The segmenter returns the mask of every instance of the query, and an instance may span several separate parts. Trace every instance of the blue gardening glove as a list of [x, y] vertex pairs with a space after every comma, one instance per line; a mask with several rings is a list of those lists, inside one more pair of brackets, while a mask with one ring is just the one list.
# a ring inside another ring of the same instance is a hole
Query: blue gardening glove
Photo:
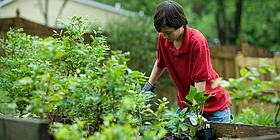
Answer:
[[155, 97], [155, 93], [154, 95], [153, 92], [155, 88], [152, 84], [147, 81], [142, 89], [141, 94], [144, 95], [146, 99], [145, 104], [146, 105], [148, 105], [153, 97]]
[[144, 86], [142, 90], [144, 91], [148, 91], [153, 92], [155, 88], [151, 83], [147, 81]]

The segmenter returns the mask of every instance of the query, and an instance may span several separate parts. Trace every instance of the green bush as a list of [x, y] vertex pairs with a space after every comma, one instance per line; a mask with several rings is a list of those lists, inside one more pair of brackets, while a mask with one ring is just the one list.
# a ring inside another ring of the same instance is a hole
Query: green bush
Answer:
[[256, 125], [264, 125], [273, 126], [275, 125], [274, 121], [274, 117], [263, 110], [261, 112], [257, 112], [257, 113], [253, 111], [253, 110], [249, 108], [244, 108], [246, 109], [242, 109], [241, 113], [236, 116], [234, 122], [237, 123], [249, 124]]
[[[2, 105], [10, 103], [9, 107], [13, 107], [14, 111], [9, 112], [16, 116], [30, 118], [48, 118], [54, 121], [58, 118], [72, 122], [74, 117], [93, 125], [93, 130], [98, 130], [99, 126], [102, 122], [102, 115], [116, 112], [121, 103], [123, 97], [127, 95], [134, 95], [141, 91], [141, 86], [146, 80], [145, 76], [140, 72], [131, 70], [127, 65], [127, 54], [119, 51], [111, 51], [106, 43], [105, 37], [99, 34], [91, 35], [92, 42], [88, 44], [84, 43], [83, 34], [90, 30], [94, 30], [91, 25], [86, 25], [83, 18], [75, 17], [67, 24], [63, 23], [67, 31], [57, 34], [53, 37], [49, 37], [44, 39], [27, 35], [20, 30], [12, 30], [8, 32], [8, 39], [1, 44], [8, 56], [0, 58], [0, 63], [4, 64], [0, 71], [0, 89], [1, 97], [0, 101]], [[6, 115], [7, 112], [0, 112]]]

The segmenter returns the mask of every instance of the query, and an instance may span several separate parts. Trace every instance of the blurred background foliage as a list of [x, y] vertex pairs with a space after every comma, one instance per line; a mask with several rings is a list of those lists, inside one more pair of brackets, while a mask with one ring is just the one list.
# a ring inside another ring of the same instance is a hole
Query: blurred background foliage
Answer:
[[[174, 0], [181, 4], [184, 9], [188, 19], [190, 26], [198, 29], [205, 35], [211, 45], [225, 45], [232, 44], [237, 45], [243, 42], [247, 42], [251, 45], [254, 45], [258, 47], [263, 47], [275, 52], [280, 52], [280, 38], [279, 40], [280, 30], [280, 5], [278, 1], [274, 0], [269, 0], [265, 1], [261, 0], [226, 0], [228, 1], [220, 0]], [[122, 8], [138, 12], [142, 12], [147, 18], [152, 19], [156, 6], [164, 0], [145, 0], [137, 1], [115, 0], [95, 0], [97, 1], [113, 5], [119, 3]], [[143, 25], [143, 32], [149, 32]], [[129, 22], [132, 24], [134, 22]]]
[[[136, 17], [131, 17], [130, 21], [124, 20], [120, 20], [109, 23], [105, 29], [107, 36], [108, 44], [110, 44], [113, 50], [122, 50], [130, 53], [128, 65], [132, 69], [138, 70], [145, 73], [146, 76], [150, 76], [149, 75], [156, 59], [157, 39], [158, 34], [157, 33], [153, 26], [153, 22], [150, 18]], [[160, 84], [156, 84], [156, 90], [163, 94], [158, 94], [160, 99], [163, 96], [168, 98], [171, 102], [175, 102], [174, 90], [175, 90], [169, 74], [166, 71], [159, 80]]]
[[146, 19], [137, 17], [132, 17], [129, 21], [125, 20], [117, 20], [119, 21], [110, 22], [105, 29], [105, 30], [108, 34], [108, 38], [107, 39], [112, 49], [122, 50], [130, 52], [130, 60], [129, 65], [130, 65], [132, 69], [136, 69], [141, 71], [144, 72], [149, 72], [152, 67], [154, 60], [155, 62], [156, 54], [156, 47], [157, 33], [154, 29], [151, 19], [147, 18]]

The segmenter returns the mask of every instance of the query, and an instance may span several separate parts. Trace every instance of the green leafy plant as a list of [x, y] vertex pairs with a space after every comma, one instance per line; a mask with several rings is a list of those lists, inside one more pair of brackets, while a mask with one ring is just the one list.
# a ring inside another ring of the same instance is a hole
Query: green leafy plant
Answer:
[[[101, 131], [92, 136], [93, 139], [116, 139], [120, 138], [129, 139], [142, 139], [146, 140], [153, 139], [160, 139], [165, 137], [166, 131], [164, 128], [166, 121], [164, 117], [163, 109], [166, 109], [166, 104], [169, 102], [165, 98], [159, 101], [158, 107], [155, 112], [150, 108], [150, 104], [146, 105], [143, 101], [142, 103], [141, 100], [146, 100], [147, 95], [138, 95], [139, 98], [129, 97], [124, 98], [123, 103], [117, 113], [116, 117], [111, 114], [105, 117], [104, 124]], [[127, 133], [126, 137], [124, 137], [123, 133]]]
[[205, 121], [202, 115], [203, 113], [203, 107], [207, 105], [205, 101], [214, 95], [205, 96], [205, 91], [203, 92], [198, 92], [196, 88], [192, 86], [190, 86], [190, 90], [186, 98], [188, 102], [184, 102], [187, 106], [187, 107], [177, 114], [172, 114], [171, 112], [171, 116], [168, 124], [167, 125], [167, 129], [175, 135], [175, 136], [180, 138], [191, 139], [195, 137], [197, 130], [201, 130], [206, 128], [206, 126], [204, 122]]
[[52, 126], [52, 130], [54, 134], [56, 140], [85, 140], [85, 136], [89, 133], [88, 132], [84, 130], [85, 123], [81, 121], [77, 120], [76, 120], [74, 124], [70, 125], [71, 124], [54, 123]]
[[185, 108], [179, 113], [178, 114], [174, 114], [174, 111], [170, 111], [168, 114], [170, 119], [169, 120], [166, 126], [166, 128], [169, 132], [170, 133], [166, 136], [168, 137], [172, 137], [169, 139], [172, 139], [174, 137], [184, 139], [192, 139], [195, 135], [195, 127], [192, 126], [186, 123], [187, 113], [187, 108]]
[[4, 65], [0, 70], [0, 94], [4, 97], [0, 99], [1, 104], [8, 104], [15, 105], [14, 110], [16, 116], [30, 118], [48, 118], [52, 121], [69, 122], [73, 122], [74, 118], [78, 118], [94, 128], [89, 128], [95, 130], [99, 130], [99, 124], [102, 124], [102, 116], [109, 113], [116, 112], [121, 100], [124, 96], [138, 93], [141, 89], [140, 85], [147, 81], [143, 73], [129, 69], [127, 65], [127, 53], [122, 53], [119, 51], [111, 51], [107, 45], [105, 38], [102, 34], [98, 34], [101, 31], [95, 31], [97, 34], [91, 35], [92, 42], [88, 43], [84, 42], [83, 36], [86, 31], [96, 30], [92, 26], [84, 24], [87, 20], [79, 17], [73, 17], [68, 24], [63, 24], [67, 30], [65, 32], [57, 33], [53, 37], [43, 38], [34, 37], [27, 35], [20, 30], [12, 30], [8, 32], [8, 39], [4, 41], [2, 45], [7, 55], [6, 57], [0, 57], [0, 63]]
[[[275, 67], [266, 64], [264, 59], [259, 67], [257, 68], [253, 67], [247, 68], [241, 68], [240, 73], [241, 77], [239, 78], [234, 79], [232, 78], [227, 81], [225, 80], [219, 81], [216, 83], [221, 84], [224, 86], [230, 91], [231, 97], [234, 101], [236, 105], [239, 105], [242, 101], [246, 100], [248, 101], [257, 100], [275, 105], [277, 109], [276, 108], [275, 115], [275, 122], [274, 120], [276, 127], [279, 122], [278, 118], [280, 109], [280, 101], [279, 88], [280, 76], [276, 74]], [[272, 79], [270, 81], [262, 80], [262, 75], [267, 75], [265, 74], [270, 74]]]
[[[93, 140], [98, 140], [102, 139], [106, 140], [121, 139], [141, 139], [145, 140], [156, 139], [160, 139], [164, 138], [167, 132], [164, 127], [166, 124], [166, 120], [164, 115], [164, 113], [158, 113], [164, 111], [165, 113], [166, 106], [168, 102], [165, 98], [159, 101], [158, 106], [155, 112], [150, 108], [150, 104], [147, 105], [140, 100], [146, 100], [147, 95], [138, 94], [136, 99], [133, 95], [124, 97], [116, 113], [110, 113], [103, 117], [104, 119], [103, 123], [101, 127], [101, 130], [91, 135], [85, 131], [84, 132], [85, 127], [84, 123], [77, 121], [77, 123], [70, 125], [66, 124], [56, 123], [53, 125], [54, 131], [54, 136], [58, 139], [64, 139], [68, 137], [63, 137], [63, 134], [67, 135], [73, 133], [73, 135], [69, 138], [76, 137], [74, 138]], [[138, 111], [140, 107], [141, 112]]]
[[188, 105], [189, 109], [190, 112], [194, 112], [196, 114], [194, 115], [200, 116], [198, 123], [198, 124], [202, 124], [202, 120], [201, 118], [203, 113], [203, 109], [207, 104], [206, 105], [206, 100], [213, 96], [215, 95], [213, 95], [205, 96], [205, 92], [207, 91], [199, 92], [198, 92], [196, 88], [192, 86], [190, 86], [190, 90], [187, 96], [186, 97], [187, 100], [191, 102], [191, 104], [187, 102], [184, 102]]
[[199, 92], [198, 92], [196, 88], [192, 86], [190, 86], [190, 90], [187, 96], [186, 97], [187, 101], [189, 101], [192, 103], [185, 102], [188, 106], [188, 107], [190, 114], [187, 115], [188, 118], [193, 119], [197, 119], [194, 121], [196, 121], [198, 126], [197, 128], [198, 130], [203, 129], [204, 129], [203, 114], [203, 109], [207, 104], [206, 105], [206, 100], [216, 95], [209, 94], [211, 95], [205, 96], [205, 92], [207, 91]]
[[257, 112], [257, 113], [253, 111], [253, 110], [249, 108], [244, 108], [246, 109], [242, 109], [241, 113], [236, 116], [235, 118], [235, 122], [238, 123], [250, 124], [257, 125], [267, 125], [271, 126], [275, 125], [274, 121], [273, 116], [267, 113], [263, 110], [261, 112]]

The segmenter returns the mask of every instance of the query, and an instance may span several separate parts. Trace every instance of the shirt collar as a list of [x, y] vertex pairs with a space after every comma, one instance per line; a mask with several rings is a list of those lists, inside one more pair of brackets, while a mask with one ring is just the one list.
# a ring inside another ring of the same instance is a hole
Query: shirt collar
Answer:
[[170, 50], [174, 52], [174, 55], [178, 55], [185, 54], [188, 52], [188, 47], [190, 35], [190, 29], [187, 25], [185, 26], [184, 27], [184, 35], [181, 48], [180, 48], [177, 50], [173, 45], [173, 43], [169, 42], [166, 38], [165, 41], [165, 45], [166, 47], [170, 47]]

